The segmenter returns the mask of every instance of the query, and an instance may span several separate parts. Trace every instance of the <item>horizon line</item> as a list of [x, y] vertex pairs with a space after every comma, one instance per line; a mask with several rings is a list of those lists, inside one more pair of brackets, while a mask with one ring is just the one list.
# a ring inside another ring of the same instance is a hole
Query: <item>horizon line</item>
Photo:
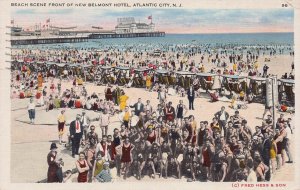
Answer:
[[229, 32], [225, 33], [227, 32], [213, 33], [173, 33], [165, 32], [165, 34], [192, 34], [190, 35], [197, 34], [264, 34], [277, 33], [275, 34], [282, 33], [294, 33], [294, 31], [290, 32]]

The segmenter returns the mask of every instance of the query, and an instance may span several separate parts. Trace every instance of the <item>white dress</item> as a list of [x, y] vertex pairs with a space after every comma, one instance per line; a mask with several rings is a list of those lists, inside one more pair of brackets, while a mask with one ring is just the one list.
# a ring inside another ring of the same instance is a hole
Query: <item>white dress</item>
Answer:
[[161, 90], [159, 96], [160, 94], [160, 100], [164, 101], [166, 98], [166, 93], [164, 89], [162, 92]]
[[221, 76], [215, 76], [213, 82], [212, 89], [214, 90], [222, 88], [221, 87]]

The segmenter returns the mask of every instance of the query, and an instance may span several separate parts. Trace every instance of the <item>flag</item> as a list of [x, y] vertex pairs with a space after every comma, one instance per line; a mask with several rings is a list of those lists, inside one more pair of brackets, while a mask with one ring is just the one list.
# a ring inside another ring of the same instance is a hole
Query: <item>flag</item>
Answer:
[[11, 24], [14, 24], [14, 20], [11, 20]]
[[46, 23], [50, 23], [50, 19], [49, 17], [46, 21]]
[[149, 18], [147, 19], [151, 19], [152, 21], [152, 15], [147, 17]]

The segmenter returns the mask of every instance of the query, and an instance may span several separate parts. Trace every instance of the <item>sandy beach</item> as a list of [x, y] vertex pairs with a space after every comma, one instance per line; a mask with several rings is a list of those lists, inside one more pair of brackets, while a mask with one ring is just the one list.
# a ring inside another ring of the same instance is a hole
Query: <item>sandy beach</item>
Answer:
[[90, 0], [25, 2], [8, 0], [0, 1], [3, 8], [0, 20], [2, 34], [0, 38], [2, 50], [0, 73], [0, 80], [2, 120], [0, 151], [1, 159], [0, 190], [13, 189], [23, 190], [42, 189], [58, 190], [69, 189], [133, 190], [137, 189], [150, 190], [203, 190], [233, 189], [254, 190], [299, 189], [299, 171], [298, 113], [297, 91], [298, 87], [299, 42], [298, 29], [300, 24], [296, 1], [234, 1], [206, 0], [202, 1], [182, 0], [157, 2], [111, 1], [104, 0], [100, 2]]
[[[187, 56], [186, 53], [183, 53], [175, 51], [176, 52], [166, 52], [164, 58], [149, 56], [145, 52], [137, 58], [135, 58], [136, 52], [125, 52], [115, 55], [117, 50], [112, 50], [105, 52], [100, 50], [98, 59], [100, 60], [104, 59], [108, 54], [112, 60], [117, 62], [119, 66], [125, 65], [123, 60], [134, 62], [136, 66], [143, 63], [157, 63], [168, 62], [174, 60], [178, 69], [179, 65], [179, 62], [184, 61], [184, 66], [193, 62], [198, 66], [203, 65], [205, 68], [205, 72], [210, 72], [214, 68], [224, 70], [224, 67], [217, 67], [217, 63], [211, 63], [212, 59], [216, 59], [216, 55], [217, 53], [213, 51], [210, 53], [205, 52]], [[251, 62], [257, 62], [258, 66], [258, 71], [262, 73], [263, 67], [266, 64], [269, 68], [268, 73], [275, 75], [279, 78], [286, 73], [289, 74], [291, 71], [291, 66], [294, 61], [294, 57], [288, 54], [277, 54], [270, 56], [267, 51], [262, 50], [257, 60]], [[21, 59], [27, 55], [35, 55], [33, 56], [44, 58], [49, 56], [53, 58], [56, 57], [58, 58], [63, 56], [59, 56], [63, 51], [51, 50], [43, 51], [32, 49], [30, 53], [23, 54], [21, 49], [13, 49], [12, 51], [13, 59]], [[230, 63], [229, 58], [230, 53], [226, 54], [220, 54], [219, 52], [220, 62], [227, 62], [227, 69], [231, 71], [233, 67], [233, 63]], [[76, 50], [79, 52], [77, 54], [83, 57], [87, 57], [91, 53], [91, 50]], [[245, 50], [242, 54], [238, 50], [234, 53], [243, 55], [243, 57], [240, 62], [246, 62], [247, 60]], [[178, 59], [175, 57], [178, 52], [180, 55]], [[92, 52], [98, 52], [95, 48]], [[201, 60], [202, 55], [204, 59], [201, 63]], [[73, 58], [72, 61], [74, 62], [77, 60]], [[66, 64], [72, 63], [71, 61]], [[64, 51], [67, 53], [68, 51]], [[75, 53], [73, 57], [76, 55]], [[268, 59], [268, 61], [265, 60]]]
[[[58, 110], [53, 110], [46, 112], [44, 108], [37, 108], [36, 118], [43, 123], [54, 123], [51, 125], [45, 125], [41, 124], [31, 125], [25, 121], [28, 114], [26, 109], [29, 99], [12, 99], [11, 124], [11, 182], [17, 182], [34, 183], [46, 179], [48, 166], [46, 160], [46, 158], [51, 142], [57, 142], [57, 127], [56, 122], [58, 114]], [[195, 110], [189, 110], [187, 115], [194, 115], [198, 125], [200, 121], [206, 121], [211, 122], [214, 113], [220, 110], [221, 106], [225, 106], [230, 115], [234, 115], [234, 110], [229, 108], [229, 102], [220, 102], [211, 103], [207, 95], [203, 93], [199, 98], [195, 99]], [[279, 77], [285, 73], [289, 73], [291, 69], [291, 64], [293, 61], [293, 57], [289, 55], [277, 55], [271, 57], [270, 62], [264, 62], [266, 56], [261, 56], [258, 60], [259, 66], [258, 70], [261, 71], [265, 63], [270, 67], [269, 73], [277, 75]], [[253, 103], [248, 105], [248, 108], [239, 110], [241, 115], [247, 119], [249, 125], [254, 132], [255, 125], [261, 125], [262, 121], [261, 117], [264, 111], [264, 104]], [[130, 88], [124, 88], [125, 93], [130, 97], [127, 103], [131, 105], [137, 102], [137, 98], [142, 98], [142, 101], [150, 100], [152, 105], [158, 105], [157, 92], [148, 92], [144, 89]], [[293, 181], [294, 169], [293, 164], [285, 164], [285, 166], [272, 177], [272, 181]], [[78, 158], [72, 158], [69, 150], [66, 150], [64, 146], [59, 145], [58, 151], [65, 163], [64, 170], [75, 168], [75, 160]], [[89, 95], [93, 92], [100, 93], [100, 98], [104, 98], [104, 86], [96, 86], [91, 83], [84, 83]], [[167, 97], [168, 101], [172, 101], [175, 107], [180, 100], [183, 100], [185, 105], [189, 105], [186, 97], [180, 97], [177, 95]], [[113, 129], [121, 126], [116, 116], [114, 116], [109, 127], [109, 134], [111, 134]], [[62, 82], [62, 90], [72, 87], [72, 81], [66, 82]], [[71, 120], [75, 119], [74, 114], [68, 113], [70, 110], [66, 110], [66, 117]], [[115, 170], [112, 170], [116, 184], [125, 180], [115, 177]], [[212, 63], [204, 62], [205, 67], [209, 70], [213, 67]], [[96, 133], [101, 134], [99, 125], [96, 121], [92, 123], [96, 125]], [[285, 117], [294, 119], [294, 115], [285, 113]], [[157, 179], [155, 180], [170, 181], [177, 180], [173, 178], [166, 179]], [[189, 59], [192, 60], [200, 60], [200, 56], [196, 56]], [[136, 181], [135, 177], [131, 177], [126, 180], [132, 181]], [[294, 148], [293, 142], [295, 142], [292, 135], [290, 138], [292, 142], [292, 148]], [[67, 133], [66, 131], [63, 137], [66, 142], [67, 139]], [[28, 175], [27, 170], [30, 170], [32, 174]], [[146, 177], [142, 180], [153, 180]], [[75, 110], [75, 112], [81, 113], [81, 110]], [[49, 82], [43, 86], [50, 86]], [[275, 114], [279, 117], [279, 111]], [[74, 180], [76, 180], [76, 174], [74, 174]], [[229, 69], [233, 66], [229, 64]], [[68, 131], [68, 126], [65, 130]], [[183, 178], [182, 181], [187, 180]]]

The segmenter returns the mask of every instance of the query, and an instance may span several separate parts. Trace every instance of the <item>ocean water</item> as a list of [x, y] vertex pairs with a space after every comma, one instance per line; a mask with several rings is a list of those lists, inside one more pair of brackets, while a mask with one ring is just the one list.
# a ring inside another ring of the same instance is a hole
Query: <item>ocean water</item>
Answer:
[[233, 44], [237, 46], [254, 46], [256, 45], [271, 46], [277, 45], [294, 47], [294, 33], [250, 33], [248, 34], [166, 34], [165, 37], [152, 37], [130, 38], [121, 38], [99, 39], [91, 39], [87, 42], [77, 43], [69, 43], [37, 45], [15, 46], [13, 47], [18, 48], [41, 49], [59, 49], [70, 48], [85, 49], [89, 49], [96, 48], [94, 49], [104, 50], [111, 47], [116, 48], [123, 50], [130, 48], [130, 47], [139, 50], [155, 49], [157, 48], [164, 49], [176, 46], [177, 45], [188, 45], [201, 46], [209, 45], [210, 47]]

